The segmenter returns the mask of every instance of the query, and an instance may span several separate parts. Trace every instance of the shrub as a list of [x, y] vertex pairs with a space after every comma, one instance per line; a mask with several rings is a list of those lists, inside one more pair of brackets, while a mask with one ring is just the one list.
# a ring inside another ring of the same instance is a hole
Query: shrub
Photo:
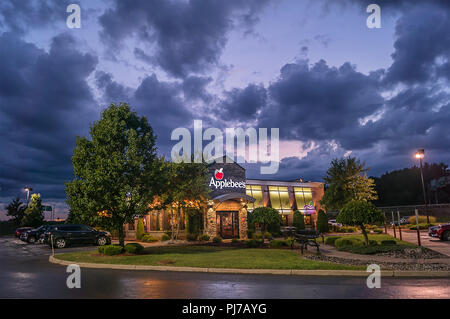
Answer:
[[145, 234], [145, 230], [144, 225], [142, 218], [139, 218], [137, 224], [136, 234], [136, 238], [139, 240], [142, 240], [143, 235]]
[[392, 245], [396, 245], [398, 243], [394, 240], [382, 240], [381, 243], [382, 246]]
[[247, 247], [250, 248], [257, 248], [261, 246], [262, 244], [262, 242], [260, 240], [252, 239], [246, 242]]
[[248, 238], [252, 238], [255, 232], [254, 231], [249, 229], [248, 231], [247, 229], [247, 234]]
[[196, 241], [197, 239], [197, 234], [194, 234], [188, 233], [186, 236], [187, 241]]
[[222, 242], [222, 238], [218, 236], [213, 238], [213, 243], [221, 243]]
[[[422, 230], [427, 229], [432, 226], [437, 225], [435, 224], [429, 224], [423, 223], [425, 224], [419, 224], [419, 230]], [[415, 224], [411, 225], [408, 225], [408, 228], [411, 230], [417, 230], [417, 225]]]
[[299, 230], [304, 230], [305, 228], [304, 217], [302, 213], [297, 210], [295, 212], [294, 210], [293, 221], [293, 226], [297, 228]]
[[265, 238], [270, 240], [271, 239], [273, 238], [272, 234], [269, 232], [265, 232], [264, 235]]
[[[419, 224], [427, 224], [427, 218], [428, 217], [419, 215]], [[416, 225], [416, 215], [409, 217], [408, 221], [409, 221], [410, 224], [412, 224]], [[429, 216], [429, 221], [430, 223], [434, 223], [436, 222], [436, 218], [432, 216]]]
[[293, 237], [287, 237], [289, 238], [285, 239], [286, 244], [291, 247], [293, 247], [296, 241], [297, 240]]
[[326, 214], [321, 208], [318, 212], [317, 221], [317, 230], [321, 233], [325, 233], [329, 232], [329, 230], [328, 219]]
[[103, 252], [104, 254], [109, 256], [121, 254], [123, 252], [123, 248], [121, 246], [115, 245], [106, 245], [105, 247], [104, 245], [104, 250]]
[[383, 233], [383, 230], [378, 228], [374, 229], [372, 231], [377, 234], [379, 234]]
[[161, 238], [161, 241], [166, 241], [170, 240], [170, 236], [166, 234], [163, 234]]
[[107, 246], [99, 246], [98, 248], [98, 252], [102, 254], [104, 254], [104, 248]]
[[149, 234], [144, 234], [146, 235], [143, 235], [141, 240], [144, 242], [150, 243], [155, 242], [159, 241], [158, 240], [157, 238]]
[[230, 242], [234, 243], [238, 243], [241, 241], [237, 238], [232, 238], [232, 241]]
[[262, 238], [262, 234], [260, 233], [254, 233], [252, 237], [252, 239], [259, 240]]
[[341, 238], [340, 236], [332, 236], [330, 237], [326, 237], [325, 240], [325, 244], [329, 245], [333, 245], [333, 246], [335, 245], [335, 241]]
[[144, 247], [138, 243], [127, 243], [124, 248], [127, 253], [134, 254], [140, 254], [144, 249]]
[[360, 246], [364, 245], [363, 241], [359, 239], [351, 238], [347, 238], [343, 237], [336, 240], [335, 243], [336, 248], [339, 248], [347, 246]]
[[378, 244], [379, 243], [375, 240], [369, 240], [369, 246], [377, 246]]
[[199, 239], [201, 241], [208, 241], [210, 240], [210, 236], [206, 234], [204, 234], [200, 236]]
[[288, 242], [287, 244], [286, 240], [272, 240], [271, 242], [270, 240], [269, 246], [273, 248], [285, 247], [288, 246]]

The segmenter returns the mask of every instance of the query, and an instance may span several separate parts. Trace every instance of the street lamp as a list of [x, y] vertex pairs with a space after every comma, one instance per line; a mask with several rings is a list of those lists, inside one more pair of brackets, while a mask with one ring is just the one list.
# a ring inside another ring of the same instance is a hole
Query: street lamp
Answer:
[[33, 189], [30, 187], [24, 187], [24, 189], [27, 193], [27, 206], [29, 202], [29, 197], [30, 193]]
[[425, 206], [425, 210], [427, 219], [427, 224], [430, 224], [429, 217], [427, 206], [426, 196], [424, 183], [423, 172], [422, 160], [424, 157], [424, 149], [418, 149], [416, 153], [415, 154], [415, 158], [418, 159], [419, 159], [420, 167], [421, 180], [422, 184], [422, 188]]

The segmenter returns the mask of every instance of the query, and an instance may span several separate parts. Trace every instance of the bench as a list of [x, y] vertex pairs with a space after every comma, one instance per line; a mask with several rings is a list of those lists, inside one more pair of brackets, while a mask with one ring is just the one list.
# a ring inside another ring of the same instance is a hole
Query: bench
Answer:
[[[303, 254], [305, 249], [306, 251], [308, 246], [315, 247], [318, 253], [320, 252], [319, 248], [320, 246], [316, 240], [320, 235], [319, 231], [313, 230], [298, 230], [294, 227], [286, 227], [282, 231], [284, 237], [293, 237], [299, 243], [301, 254]], [[291, 249], [293, 249], [294, 242], [291, 242]]]

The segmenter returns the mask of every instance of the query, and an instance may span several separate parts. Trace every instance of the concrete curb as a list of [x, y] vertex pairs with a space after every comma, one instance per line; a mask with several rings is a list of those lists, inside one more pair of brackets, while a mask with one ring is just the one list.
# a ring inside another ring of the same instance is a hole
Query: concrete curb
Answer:
[[[211, 273], [234, 274], [260, 274], [283, 275], [316, 276], [343, 276], [366, 277], [370, 274], [363, 270], [303, 270], [289, 269], [285, 270], [279, 269], [244, 269], [222, 268], [181, 267], [169, 266], [134, 265], [109, 264], [83, 263], [66, 261], [58, 259], [53, 256], [49, 256], [49, 262], [65, 266], [75, 264], [83, 268], [110, 269], [133, 270], [171, 271], [182, 272], [196, 272]], [[383, 270], [381, 273], [382, 277], [450, 277], [450, 271], [407, 271]]]

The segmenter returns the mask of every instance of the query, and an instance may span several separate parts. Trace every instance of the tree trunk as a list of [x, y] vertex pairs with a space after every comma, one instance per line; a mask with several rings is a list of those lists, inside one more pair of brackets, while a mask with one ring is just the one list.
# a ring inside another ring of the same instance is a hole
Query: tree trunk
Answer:
[[366, 245], [368, 246], [369, 245], [369, 241], [367, 233], [365, 228], [364, 225], [361, 225], [361, 227], [360, 225], [361, 231], [364, 237]]
[[124, 241], [125, 237], [123, 227], [123, 223], [118, 229], [119, 245], [123, 247], [125, 246]]

